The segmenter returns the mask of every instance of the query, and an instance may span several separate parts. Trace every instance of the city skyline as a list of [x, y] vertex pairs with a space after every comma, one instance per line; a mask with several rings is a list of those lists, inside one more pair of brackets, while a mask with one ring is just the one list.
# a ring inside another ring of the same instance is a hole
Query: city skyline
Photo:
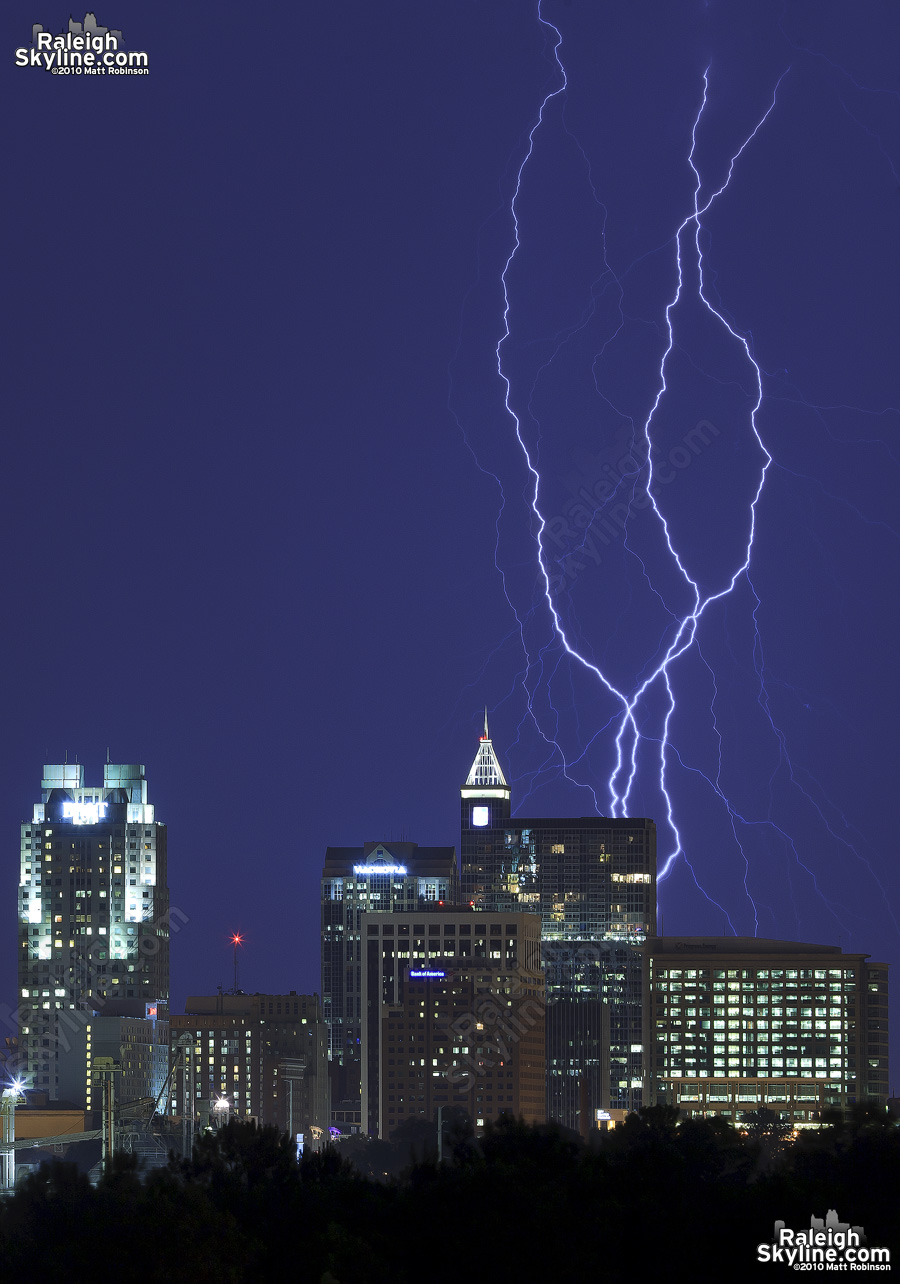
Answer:
[[[760, 438], [770, 454], [751, 570], [672, 673], [677, 710], [664, 728], [668, 696], [659, 683], [635, 711], [641, 739], [627, 812], [657, 820], [661, 866], [676, 846], [659, 779], [661, 730], [669, 736], [666, 782], [683, 851], [659, 891], [666, 932], [753, 935], [837, 945], [896, 965], [900, 957], [894, 792], [893, 576], [896, 571], [896, 210], [900, 149], [893, 63], [898, 17], [866, 2], [850, 16], [765, 1], [751, 11], [686, 1], [648, 18], [630, 5], [402, 5], [389, 20], [362, 3], [318, 15], [314, 31], [295, 6], [274, 5], [270, 28], [297, 66], [245, 41], [239, 11], [226, 3], [215, 23], [164, 0], [148, 12], [95, 14], [150, 60], [148, 76], [79, 78], [10, 67], [16, 123], [7, 146], [15, 179], [7, 313], [11, 379], [4, 521], [4, 591], [20, 627], [8, 630], [1, 828], [12, 836], [31, 804], [42, 763], [145, 762], [169, 834], [171, 903], [185, 918], [172, 943], [173, 1008], [232, 979], [232, 932], [245, 935], [240, 977], [246, 990], [319, 989], [318, 890], [325, 848], [403, 837], [423, 845], [458, 846], [458, 794], [487, 705], [505, 776], [522, 816], [574, 816], [608, 812], [621, 707], [585, 666], [565, 655], [541, 587], [530, 476], [505, 401], [539, 470], [544, 567], [568, 642], [629, 695], [652, 673], [684, 608], [684, 582], [666, 561], [634, 449], [657, 394], [677, 273], [675, 233], [693, 211], [698, 172], [705, 200], [732, 176], [701, 222], [706, 296], [749, 346], [761, 372]], [[680, 238], [685, 288], [651, 442], [657, 500], [690, 573], [715, 588], [739, 553], [762, 456], [748, 425], [758, 386], [746, 353], [698, 303], [696, 245], [689, 225]], [[2, 15], [10, 50], [64, 26], [69, 11], [37, 13], [17, 0]], [[15, 1006], [16, 959], [0, 943], [0, 1000]], [[103, 140], [99, 166], [72, 139]], [[631, 771], [626, 726], [619, 799]]]
[[[530, 913], [546, 973], [547, 1114], [582, 1132], [597, 1108], [637, 1108], [653, 1078], [649, 1010], [644, 992], [659, 948], [673, 953], [678, 969], [694, 944], [741, 958], [748, 949], [768, 950], [780, 962], [800, 953], [855, 962], [849, 1028], [870, 1031], [848, 1061], [815, 1061], [816, 1071], [850, 1074], [844, 1092], [888, 1093], [887, 1000], [867, 992], [887, 993], [887, 970], [867, 952], [854, 956], [833, 945], [749, 938], [696, 938], [677, 933], [656, 937], [656, 825], [641, 818], [524, 818], [511, 815], [511, 792], [493, 744], [486, 710], [476, 755], [460, 790], [461, 822], [459, 857], [454, 847], [426, 848], [402, 839], [327, 849], [322, 873], [320, 986], [312, 989], [335, 1073], [330, 1075], [334, 1109], [345, 1113], [359, 1093], [359, 1065], [366, 1080], [364, 942], [379, 924], [405, 911], [411, 920], [465, 906], [467, 915]], [[166, 826], [157, 822], [144, 766], [106, 763], [101, 784], [87, 784], [82, 764], [44, 764], [41, 799], [21, 827], [18, 1015], [3, 1014], [8, 1034], [21, 1034], [14, 1070], [30, 1088], [91, 1108], [91, 1056], [128, 1054], [122, 1066], [133, 1096], [155, 1095], [165, 1076], [169, 1021], [169, 936], [181, 930], [181, 913], [168, 907]], [[822, 1049], [797, 1045], [797, 1030], [773, 1072], [804, 1073]], [[743, 1039], [766, 1072], [770, 1035], [754, 1036], [752, 1018]], [[254, 995], [238, 988], [237, 948], [244, 938], [233, 935], [234, 996]], [[826, 999], [817, 997], [817, 1027], [826, 1028]], [[725, 1033], [716, 1063], [718, 1074], [725, 1074]], [[699, 1018], [686, 1055], [696, 1054]], [[856, 990], [864, 1009], [856, 1026]], [[581, 1084], [580, 1094], [570, 1092], [573, 1073]], [[814, 1007], [801, 1011], [810, 1030]], [[833, 977], [827, 969], [802, 976]], [[863, 1063], [874, 1082], [865, 1085]]]

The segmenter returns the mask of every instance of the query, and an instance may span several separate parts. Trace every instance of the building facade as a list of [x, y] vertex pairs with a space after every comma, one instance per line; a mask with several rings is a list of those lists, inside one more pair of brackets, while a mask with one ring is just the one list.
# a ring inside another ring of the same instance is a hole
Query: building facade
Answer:
[[343, 1113], [353, 1112], [359, 1100], [361, 1075], [362, 989], [362, 915], [415, 909], [420, 905], [449, 904], [458, 901], [459, 886], [456, 853], [454, 847], [423, 847], [411, 842], [369, 842], [360, 847], [327, 847], [322, 879], [321, 914], [323, 1010], [328, 1029], [334, 1104], [346, 1103]]
[[660, 937], [646, 943], [646, 1030], [649, 1101], [674, 1103], [690, 1114], [719, 1114], [736, 1124], [742, 1114], [766, 1106], [799, 1127], [814, 1123], [822, 1109], [868, 1103], [886, 1104], [888, 1093], [887, 967], [861, 954], [844, 954], [839, 947], [752, 938]]
[[636, 818], [529, 819], [511, 815], [511, 792], [497, 758], [486, 721], [477, 754], [461, 792], [462, 896], [479, 910], [503, 913], [525, 911], [540, 915], [547, 996], [548, 1116], [584, 1133], [593, 1125], [596, 1109], [637, 1109], [643, 1102], [643, 942], [656, 931], [656, 828], [653, 820]]
[[362, 1104], [364, 1132], [388, 1139], [396, 1127], [410, 1117], [436, 1118], [438, 1107], [463, 1109], [477, 1128], [505, 1113], [535, 1124], [546, 1119], [545, 991], [540, 962], [540, 921], [535, 915], [477, 913], [470, 907], [433, 906], [410, 913], [364, 915], [362, 922], [365, 955]]
[[[84, 1028], [84, 1090], [91, 1110], [95, 1112], [100, 1108], [100, 1072], [97, 1066], [112, 1065], [116, 1100], [121, 1109], [157, 1099], [163, 1091], [169, 1068], [169, 1023], [167, 1018], [122, 1016], [108, 1012], [108, 1005], [101, 1013], [93, 1015]], [[74, 1078], [82, 1064], [81, 1055], [60, 1058], [60, 1099], [71, 1100], [75, 1094], [76, 1084]]]
[[206, 1121], [218, 1105], [231, 1116], [273, 1125], [294, 1137], [303, 1136], [303, 1146], [316, 1149], [327, 1140], [330, 1122], [327, 1035], [319, 996], [291, 993], [278, 995], [236, 993], [188, 997], [185, 1015], [172, 1016], [170, 1023], [173, 1064], [183, 1035], [186, 1058], [179, 1061], [171, 1082], [170, 1113], [182, 1117], [186, 1111], [193, 1125]]
[[[103, 785], [85, 786], [82, 765], [57, 764], [44, 767], [40, 802], [34, 806], [32, 819], [21, 826], [19, 906], [20, 1068], [30, 1086], [47, 1093], [51, 1100], [65, 1098], [84, 1110], [95, 1108], [88, 1059], [88, 1027], [95, 1017], [130, 1021], [129, 1026], [117, 1026], [125, 1044], [137, 1042], [151, 1048], [157, 1044], [157, 1022], [167, 1020], [169, 992], [169, 914], [165, 826], [156, 821], [143, 765], [105, 764]], [[155, 1069], [146, 1083], [136, 1080], [130, 1085], [139, 1096], [154, 1095]], [[137, 1040], [133, 1022], [150, 1022]], [[145, 1059], [148, 1067], [156, 1065], [152, 1054]]]

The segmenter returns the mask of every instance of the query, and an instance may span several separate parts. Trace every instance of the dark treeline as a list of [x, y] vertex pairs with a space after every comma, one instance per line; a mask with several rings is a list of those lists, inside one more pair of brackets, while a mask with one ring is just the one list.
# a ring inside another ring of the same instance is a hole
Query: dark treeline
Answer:
[[113, 1275], [152, 1284], [290, 1280], [327, 1284], [457, 1284], [461, 1281], [634, 1281], [658, 1270], [666, 1279], [717, 1280], [780, 1276], [788, 1267], [756, 1264], [756, 1244], [770, 1243], [776, 1217], [800, 1230], [833, 1207], [844, 1222], [863, 1226], [870, 1244], [895, 1249], [900, 1201], [900, 1130], [881, 1116], [861, 1112], [788, 1144], [773, 1118], [752, 1117], [743, 1136], [721, 1121], [683, 1121], [671, 1107], [654, 1107], [629, 1118], [614, 1133], [596, 1134], [588, 1145], [554, 1127], [501, 1123], [476, 1140], [462, 1122], [447, 1127], [442, 1166], [437, 1163], [431, 1127], [419, 1122], [389, 1143], [354, 1141], [296, 1161], [293, 1144], [274, 1129], [234, 1123], [199, 1140], [189, 1163], [172, 1157], [168, 1168], [141, 1174], [132, 1158], [121, 1155], [95, 1188], [72, 1164], [56, 1162], [31, 1175], [0, 1207], [0, 1270], [4, 1279], [62, 1278], [77, 1284]]

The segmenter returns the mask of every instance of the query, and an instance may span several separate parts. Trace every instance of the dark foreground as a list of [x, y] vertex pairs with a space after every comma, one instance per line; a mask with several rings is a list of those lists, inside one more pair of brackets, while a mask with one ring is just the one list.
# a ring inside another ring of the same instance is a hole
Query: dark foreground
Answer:
[[409, 1133], [395, 1144], [358, 1142], [295, 1162], [291, 1141], [272, 1130], [234, 1123], [198, 1142], [191, 1162], [171, 1159], [168, 1169], [141, 1175], [124, 1155], [96, 1189], [70, 1164], [43, 1167], [0, 1207], [0, 1274], [4, 1280], [54, 1278], [73, 1283], [125, 1277], [145, 1284], [292, 1281], [320, 1284], [458, 1284], [462, 1281], [630, 1281], [651, 1278], [710, 1280], [781, 1277], [790, 1267], [757, 1264], [756, 1245], [770, 1242], [776, 1218], [799, 1230], [834, 1208], [842, 1222], [863, 1226], [869, 1245], [900, 1249], [900, 1129], [881, 1118], [861, 1114], [788, 1144], [764, 1121], [744, 1137], [720, 1121], [677, 1122], [677, 1111], [657, 1106], [588, 1146], [556, 1129], [502, 1123], [475, 1142], [462, 1124], [449, 1130], [442, 1167], [428, 1150], [431, 1132]]

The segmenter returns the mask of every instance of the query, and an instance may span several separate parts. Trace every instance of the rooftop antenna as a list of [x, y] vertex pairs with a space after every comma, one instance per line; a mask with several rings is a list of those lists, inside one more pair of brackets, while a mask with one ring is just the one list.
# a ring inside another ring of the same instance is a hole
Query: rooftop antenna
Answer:
[[233, 994], [239, 994], [238, 975], [238, 946], [242, 946], [245, 941], [241, 933], [237, 932], [232, 934], [233, 956], [234, 982]]

